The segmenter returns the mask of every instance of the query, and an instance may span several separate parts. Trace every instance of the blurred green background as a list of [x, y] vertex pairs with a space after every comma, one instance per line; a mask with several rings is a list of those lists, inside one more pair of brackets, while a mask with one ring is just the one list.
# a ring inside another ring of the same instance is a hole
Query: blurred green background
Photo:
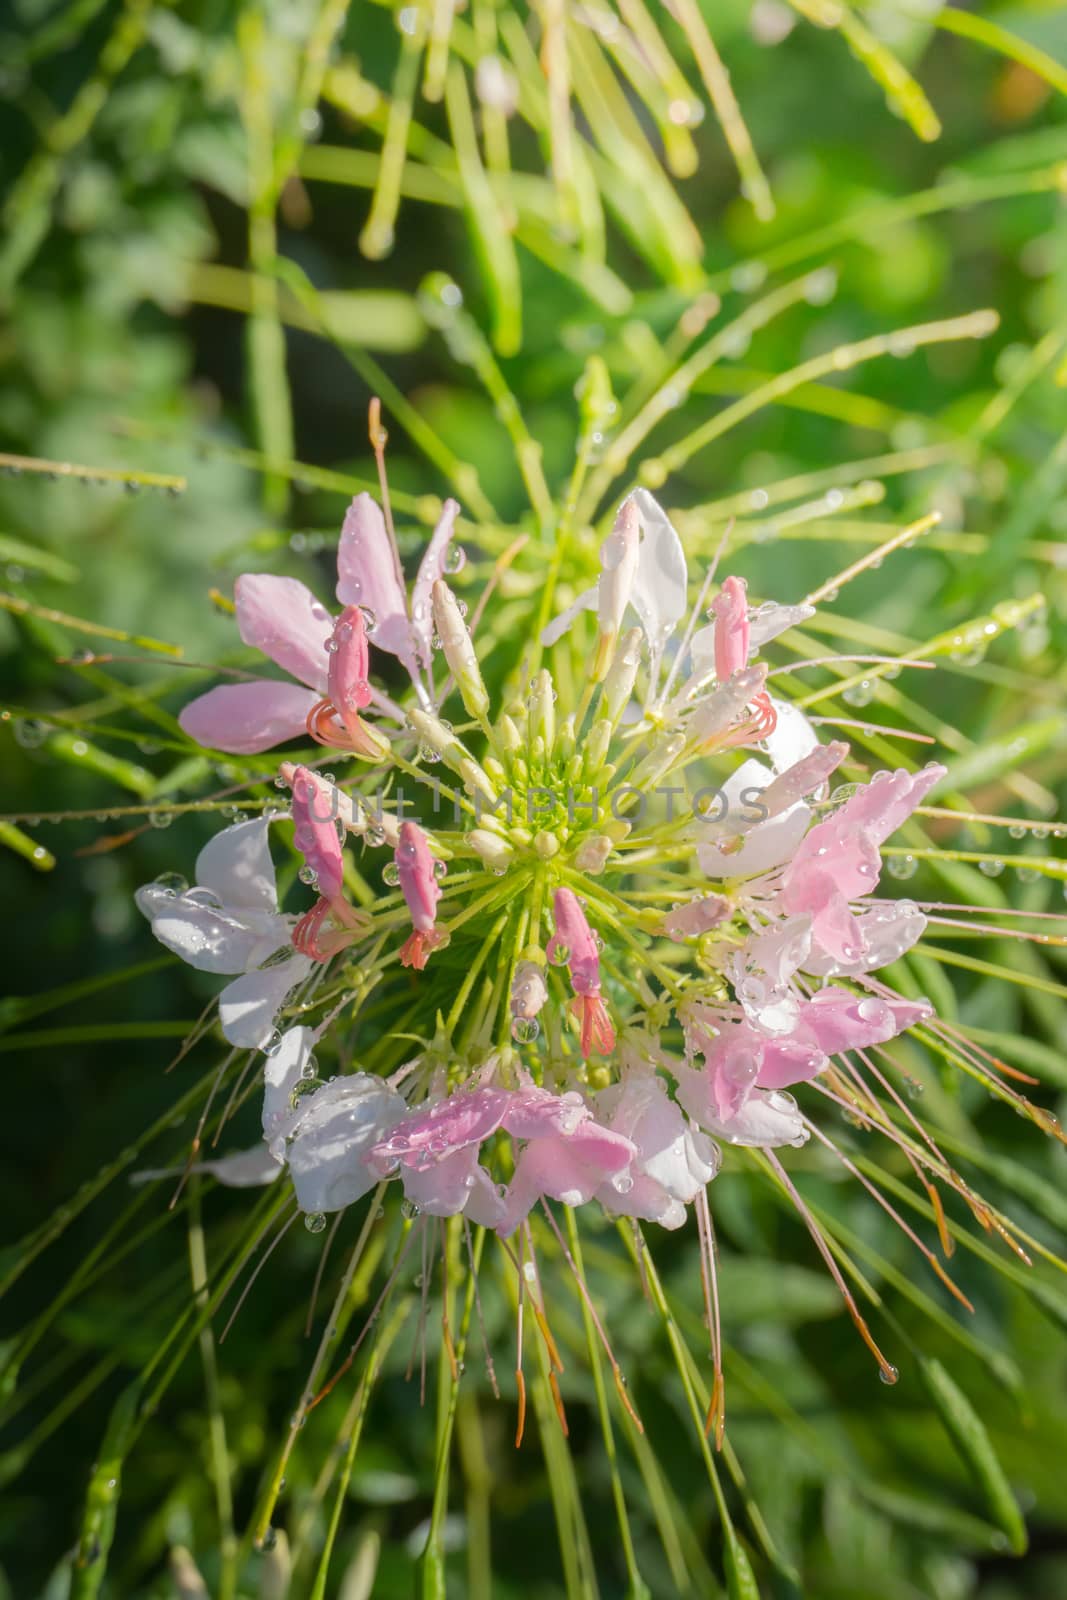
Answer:
[[[940, 531], [848, 590], [842, 613], [896, 638], [923, 641], [1007, 600], [1042, 592], [1048, 609], [981, 658], [961, 648], [922, 696], [925, 711], [968, 741], [955, 751], [981, 810], [1036, 815], [1060, 793], [1067, 763], [1062, 714], [1067, 504], [1067, 216], [1067, 13], [1061, 5], [978, 6], [993, 39], [960, 37], [927, 6], [841, 9], [912, 68], [942, 124], [940, 139], [920, 140], [840, 31], [771, 0], [703, 7], [778, 205], [773, 221], [754, 216], [713, 113], [694, 130], [697, 172], [671, 181], [703, 242], [703, 265], [630, 151], [604, 156], [594, 106], [579, 104], [576, 127], [608, 205], [603, 259], [554, 219], [547, 124], [509, 123], [515, 181], [498, 182], [488, 221], [451, 153], [456, 131], [442, 103], [418, 98], [392, 252], [378, 260], [360, 253], [404, 35], [392, 6], [182, 4], [14, 1], [1, 22], [0, 450], [50, 461], [187, 478], [182, 493], [11, 470], [0, 483], [0, 637], [6, 813], [22, 820], [1, 856], [5, 934], [3, 1238], [15, 1248], [159, 1117], [152, 1161], [180, 1160], [190, 1125], [167, 1129], [167, 1111], [213, 1064], [210, 1050], [162, 1071], [215, 986], [160, 955], [131, 900], [136, 885], [191, 863], [218, 819], [135, 819], [121, 848], [96, 850], [113, 807], [195, 798], [237, 775], [172, 746], [151, 707], [174, 711], [206, 676], [121, 640], [122, 663], [68, 659], [109, 644], [41, 608], [179, 645], [192, 664], [238, 659], [231, 620], [210, 598], [243, 570], [289, 571], [329, 594], [331, 548], [353, 480], [373, 480], [365, 407], [381, 392], [406, 552], [449, 489], [448, 460], [470, 464], [497, 515], [493, 528], [464, 530], [474, 583], [528, 511], [512, 441], [464, 340], [419, 289], [429, 271], [454, 279], [476, 324], [496, 331], [502, 371], [558, 493], [575, 452], [578, 381], [590, 352], [605, 357], [618, 395], [656, 371], [680, 315], [714, 291], [729, 318], [801, 271], [833, 272], [683, 393], [652, 440], [657, 451], [773, 376], [841, 344], [990, 307], [1001, 320], [992, 336], [895, 353], [769, 404], [675, 472], [660, 497], [693, 517], [694, 543], [737, 513], [733, 560], [758, 594], [792, 601], [910, 518], [940, 510]], [[814, 1163], [809, 1189], [853, 1231], [887, 1307], [901, 1383], [883, 1390], [801, 1228], [740, 1163], [729, 1163], [711, 1193], [722, 1244], [730, 1439], [746, 1478], [743, 1491], [720, 1463], [728, 1502], [767, 1593], [830, 1600], [1053, 1600], [1067, 1593], [1067, 1484], [1063, 1471], [1067, 1298], [1054, 1273], [957, 1258], [957, 1280], [977, 1305], [965, 1348], [907, 1293], [916, 1268], [908, 1248], [854, 1186]], [[154, 1191], [131, 1221], [125, 1174], [57, 1233], [0, 1304], [4, 1339], [49, 1318], [30, 1360], [9, 1372], [0, 1465], [0, 1590], [18, 1599], [71, 1592], [71, 1562], [111, 1406], [190, 1295], [187, 1236], [195, 1207], [221, 1251], [247, 1226], [249, 1197], [208, 1188], [169, 1218]], [[640, 1566], [654, 1595], [726, 1593], [720, 1523], [667, 1340], [606, 1224], [585, 1234], [587, 1263], [659, 1465], [663, 1505], [652, 1504], [633, 1440], [619, 1450]], [[194, 1348], [141, 1430], [127, 1465], [103, 1596], [218, 1595], [220, 1521], [202, 1362]], [[491, 1511], [493, 1596], [586, 1594], [564, 1575], [537, 1428], [513, 1451], [514, 1387], [494, 1404], [472, 1345], [448, 1529], [450, 1595], [482, 1594], [467, 1558]], [[421, 1410], [405, 1329], [388, 1358], [353, 1475], [327, 1593], [390, 1600], [414, 1590], [433, 1486], [433, 1404]], [[214, 1358], [240, 1534], [299, 1391], [310, 1355], [302, 1324], [322, 1244], [302, 1234], [285, 1239]], [[1064, 1233], [1064, 1152], [974, 1090], [930, 1071], [924, 1106], [944, 1126], [981, 1137], [984, 1188], [1052, 1247]], [[1067, 1086], [1059, 999], [963, 973], [956, 1002], [934, 962], [918, 975], [940, 1004], [1019, 1042], [1014, 1064], [1041, 1076], [1044, 1105]], [[591, 1380], [578, 1358], [567, 1372], [571, 1449], [601, 1595], [628, 1593]], [[1020, 1559], [921, 1384], [917, 1356], [940, 1358], [972, 1400], [1030, 1527], [1030, 1552]], [[791, 529], [753, 490], [871, 458], [840, 482], [878, 481], [885, 494], [853, 512], [817, 508]], [[695, 1243], [689, 1232], [654, 1243], [693, 1350], [703, 1350]], [[324, 1405], [302, 1433], [288, 1479], [296, 1523], [344, 1414]], [[1060, 884], [968, 872], [969, 891], [1057, 910]], [[286, 1594], [285, 1540], [270, 1554], [241, 1553], [239, 1593]], [[513, 1338], [507, 1301], [493, 1278], [483, 1288], [491, 1343], [505, 1372]], [[570, 6], [572, 28], [612, 60], [606, 5]], [[995, 956], [1054, 983], [1065, 967], [1057, 948], [1026, 959], [999, 941]], [[580, 1306], [557, 1272], [561, 1335], [581, 1349]], [[300, 101], [319, 28], [330, 64], [311, 106]], [[436, 440], [427, 452], [406, 428], [378, 366]], [[691, 83], [700, 85], [685, 32], [665, 15], [664, 36]], [[655, 150], [656, 120], [620, 76], [625, 103]], [[535, 42], [538, 10], [500, 8]], [[198, 1590], [174, 1548], [191, 1549], [206, 1586]], [[526, 561], [511, 594], [536, 589], [537, 563]], [[277, 307], [284, 317], [284, 388], [278, 389]], [[492, 229], [516, 223], [514, 263]], [[323, 1515], [312, 1510], [308, 1550], [321, 1548]], [[459, 46], [485, 13], [458, 15]], [[286, 458], [343, 478], [279, 470]], [[313, 1592], [306, 1560], [288, 1593]], [[1014, 853], [1064, 854], [1029, 838]], [[85, 983], [144, 967], [113, 987]]]

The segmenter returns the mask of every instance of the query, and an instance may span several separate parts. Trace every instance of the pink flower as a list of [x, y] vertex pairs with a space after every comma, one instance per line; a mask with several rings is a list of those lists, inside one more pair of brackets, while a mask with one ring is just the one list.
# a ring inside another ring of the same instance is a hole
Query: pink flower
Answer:
[[[488, 1087], [456, 1092], [414, 1112], [368, 1152], [368, 1165], [380, 1176], [400, 1175], [407, 1199], [432, 1215], [464, 1215], [505, 1235], [515, 1230], [541, 1195], [575, 1206], [589, 1200], [608, 1179], [626, 1170], [638, 1152], [631, 1140], [598, 1124], [577, 1092], [557, 1095], [531, 1085], [515, 1091]], [[479, 1161], [482, 1146], [501, 1129], [521, 1144], [510, 1188], [501, 1194]]]
[[903, 770], [879, 773], [828, 819], [808, 831], [783, 869], [777, 901], [785, 914], [810, 913], [814, 941], [836, 962], [853, 963], [864, 958], [863, 932], [849, 904], [854, 897], [869, 895], [878, 885], [881, 867], [879, 846], [901, 825], [944, 774], [946, 768], [933, 764], [913, 775]]
[[615, 1046], [615, 1033], [600, 993], [600, 970], [598, 945], [575, 894], [569, 889], [561, 887], [555, 891], [553, 902], [555, 931], [546, 948], [549, 960], [557, 959], [568, 967], [575, 993], [572, 1007], [580, 1022], [581, 1052], [586, 1058], [595, 1050], [601, 1054], [609, 1054]]
[[[933, 1014], [929, 1004], [857, 996], [841, 988], [825, 988], [811, 1000], [798, 1001], [791, 1031], [777, 1035], [764, 1032], [749, 1020], [717, 1022], [713, 1031], [706, 1023], [706, 1012], [686, 1026], [687, 1047], [704, 1058], [709, 1097], [719, 1127], [728, 1126], [742, 1112], [754, 1090], [780, 1090], [811, 1079], [828, 1066], [830, 1055], [887, 1041]], [[691, 1112], [707, 1128], [706, 1115]]]
[[430, 1215], [449, 1216], [463, 1212], [472, 1222], [495, 1228], [504, 1214], [499, 1191], [479, 1161], [481, 1146], [500, 1128], [511, 1098], [508, 1091], [486, 1087], [456, 1092], [408, 1114], [407, 1118], [370, 1151], [368, 1159], [372, 1170], [380, 1177], [400, 1175], [407, 1199]]
[[[327, 641], [332, 635], [333, 617], [300, 580], [264, 574], [239, 576], [235, 586], [236, 617], [242, 642], [259, 649], [297, 682], [263, 679], [215, 687], [186, 706], [178, 717], [183, 730], [203, 745], [234, 754], [256, 754], [310, 731], [313, 716], [327, 729], [344, 725], [346, 750], [354, 748], [345, 720], [355, 683], [367, 675], [358, 671], [358, 646], [347, 652], [332, 685]], [[447, 500], [419, 566], [414, 585], [410, 619], [397, 549], [379, 509], [369, 495], [361, 494], [353, 501], [345, 517], [338, 552], [337, 596], [350, 623], [352, 606], [374, 615], [373, 644], [401, 659], [416, 685], [430, 664], [432, 624], [429, 597], [434, 580], [441, 577], [459, 506]], [[341, 719], [323, 719], [321, 708], [326, 698]]]
[[400, 825], [399, 839], [394, 854], [401, 889], [412, 920], [413, 932], [401, 950], [400, 958], [403, 965], [423, 970], [431, 952], [443, 942], [444, 935], [435, 927], [436, 907], [442, 892], [437, 880], [436, 865], [425, 834], [414, 822], [406, 821]]

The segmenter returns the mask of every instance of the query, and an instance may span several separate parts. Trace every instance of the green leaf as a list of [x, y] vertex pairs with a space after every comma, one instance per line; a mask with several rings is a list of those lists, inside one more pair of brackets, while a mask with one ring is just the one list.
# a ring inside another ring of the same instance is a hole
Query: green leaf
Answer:
[[920, 1369], [927, 1390], [947, 1431], [983, 1495], [992, 1519], [1004, 1532], [1014, 1553], [1023, 1554], [1028, 1546], [1027, 1532], [1019, 1507], [991, 1442], [987, 1429], [970, 1402], [938, 1360], [924, 1357], [920, 1362]]

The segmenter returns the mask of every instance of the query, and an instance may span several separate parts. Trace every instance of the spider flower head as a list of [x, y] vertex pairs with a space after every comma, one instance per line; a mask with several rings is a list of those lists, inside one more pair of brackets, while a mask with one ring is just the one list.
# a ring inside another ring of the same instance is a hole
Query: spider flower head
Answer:
[[[253, 752], [305, 731], [361, 762], [339, 779], [288, 761], [293, 841], [319, 898], [297, 921], [279, 911], [263, 822], [238, 823], [206, 848], [197, 866], [201, 888], [177, 896], [149, 885], [138, 897], [159, 938], [191, 962], [234, 977], [219, 1000], [227, 1036], [283, 1055], [266, 1071], [266, 1178], [286, 1167], [309, 1222], [352, 1203], [379, 1182], [400, 1186], [411, 1215], [461, 1218], [532, 1248], [528, 1216], [553, 1202], [678, 1227], [694, 1213], [708, 1276], [715, 1271], [709, 1191], [726, 1148], [763, 1151], [799, 1210], [883, 1372], [888, 1372], [817, 1224], [773, 1152], [815, 1139], [855, 1172], [827, 1129], [826, 1110], [840, 1107], [898, 1144], [930, 1195], [947, 1183], [977, 1212], [978, 1203], [930, 1138], [912, 1139], [896, 1123], [893, 1041], [910, 1029], [960, 1048], [927, 1000], [896, 994], [886, 972], [925, 935], [928, 919], [920, 905], [880, 894], [883, 852], [945, 776], [942, 765], [877, 770], [778, 693], [763, 651], [814, 615], [808, 602], [751, 604], [743, 579], [706, 572], [691, 608], [688, 562], [672, 521], [645, 489], [624, 500], [601, 547], [598, 578], [542, 630], [526, 680], [509, 679], [497, 704], [487, 686], [486, 660], [445, 575], [458, 507], [446, 505], [408, 595], [389, 521], [367, 495], [356, 497], [341, 532], [335, 621], [292, 579], [241, 579], [237, 607], [240, 632], [308, 688], [268, 682], [213, 690], [186, 710], [182, 724], [219, 748]], [[317, 1049], [329, 1048], [331, 1022], [343, 1014], [349, 1039], [370, 1038], [374, 1060], [301, 1088], [300, 1063], [313, 1027]], [[375, 683], [383, 652], [403, 664], [412, 686], [402, 706]], [[397, 1004], [396, 1035], [377, 1032], [362, 1009], [368, 992]], [[249, 1182], [264, 1166], [251, 1155], [214, 1167], [222, 1180]], [[999, 1077], [997, 1092], [1037, 1119], [1037, 1111]], [[932, 1251], [902, 1222], [934, 1271], [949, 1281]], [[722, 1354], [713, 1331], [720, 1419]], [[235, 995], [250, 1021], [234, 1035]], [[831, 794], [829, 781], [843, 767], [849, 783]]]

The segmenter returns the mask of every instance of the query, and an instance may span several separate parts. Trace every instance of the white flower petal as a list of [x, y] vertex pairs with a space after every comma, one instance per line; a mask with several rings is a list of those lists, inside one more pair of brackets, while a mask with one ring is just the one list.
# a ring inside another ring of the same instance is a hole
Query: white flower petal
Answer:
[[235, 824], [219, 832], [201, 850], [196, 862], [196, 882], [214, 892], [227, 910], [244, 908], [277, 913], [278, 906], [275, 873], [268, 843], [269, 823], [261, 816]]
[[594, 586], [578, 596], [573, 603], [546, 625], [541, 634], [541, 643], [544, 648], [549, 648], [567, 633], [583, 610], [594, 610], [598, 604], [598, 586]]
[[750, 612], [750, 627], [749, 644], [750, 654], [754, 654], [764, 645], [815, 614], [815, 607], [807, 604], [783, 605], [768, 601]]
[[753, 827], [744, 835], [741, 847], [732, 853], [724, 851], [714, 842], [697, 843], [697, 857], [702, 870], [713, 880], [749, 878], [766, 872], [790, 859], [808, 829], [811, 813], [806, 803], [799, 802], [793, 807]]
[[135, 1185], [167, 1178], [178, 1178], [187, 1172], [212, 1176], [226, 1186], [243, 1188], [263, 1185], [275, 1181], [282, 1173], [282, 1166], [272, 1157], [264, 1144], [260, 1142], [250, 1149], [233, 1153], [227, 1156], [198, 1162], [189, 1168], [181, 1167], [142, 1170], [131, 1174], [130, 1182]]
[[293, 1108], [290, 1102], [292, 1094], [302, 1076], [315, 1040], [314, 1030], [307, 1027], [295, 1027], [286, 1031], [277, 1050], [266, 1058], [264, 1073], [264, 1097], [262, 1113], [263, 1132], [273, 1158], [281, 1162], [285, 1159], [286, 1138], [303, 1117], [303, 1107]]
[[249, 972], [238, 978], [223, 990], [219, 999], [219, 1014], [223, 1033], [229, 1042], [242, 1048], [262, 1048], [269, 1042], [274, 1029], [274, 1019], [290, 991], [307, 976], [313, 964], [307, 957], [294, 953], [288, 961]]
[[653, 665], [653, 674], [667, 640], [685, 613], [687, 602], [687, 564], [681, 540], [664, 510], [646, 489], [637, 489], [632, 493], [640, 515], [642, 534], [631, 598], [647, 637]]
[[[227, 975], [245, 973], [262, 947], [263, 931], [208, 905], [176, 895], [155, 885], [147, 885], [135, 892], [135, 900], [140, 910], [149, 918], [154, 936], [169, 949], [198, 970]], [[283, 942], [287, 936], [283, 931], [277, 943]], [[265, 959], [269, 949], [257, 958]]]
[[777, 774], [783, 772], [811, 753], [821, 743], [812, 725], [804, 713], [788, 703], [772, 697], [771, 702], [777, 716], [776, 728], [762, 741]]
[[353, 1203], [380, 1181], [364, 1160], [371, 1147], [403, 1119], [408, 1109], [402, 1097], [379, 1077], [361, 1073], [332, 1080], [309, 1098], [288, 1152], [289, 1168], [301, 1210], [310, 1213], [337, 1211]]

